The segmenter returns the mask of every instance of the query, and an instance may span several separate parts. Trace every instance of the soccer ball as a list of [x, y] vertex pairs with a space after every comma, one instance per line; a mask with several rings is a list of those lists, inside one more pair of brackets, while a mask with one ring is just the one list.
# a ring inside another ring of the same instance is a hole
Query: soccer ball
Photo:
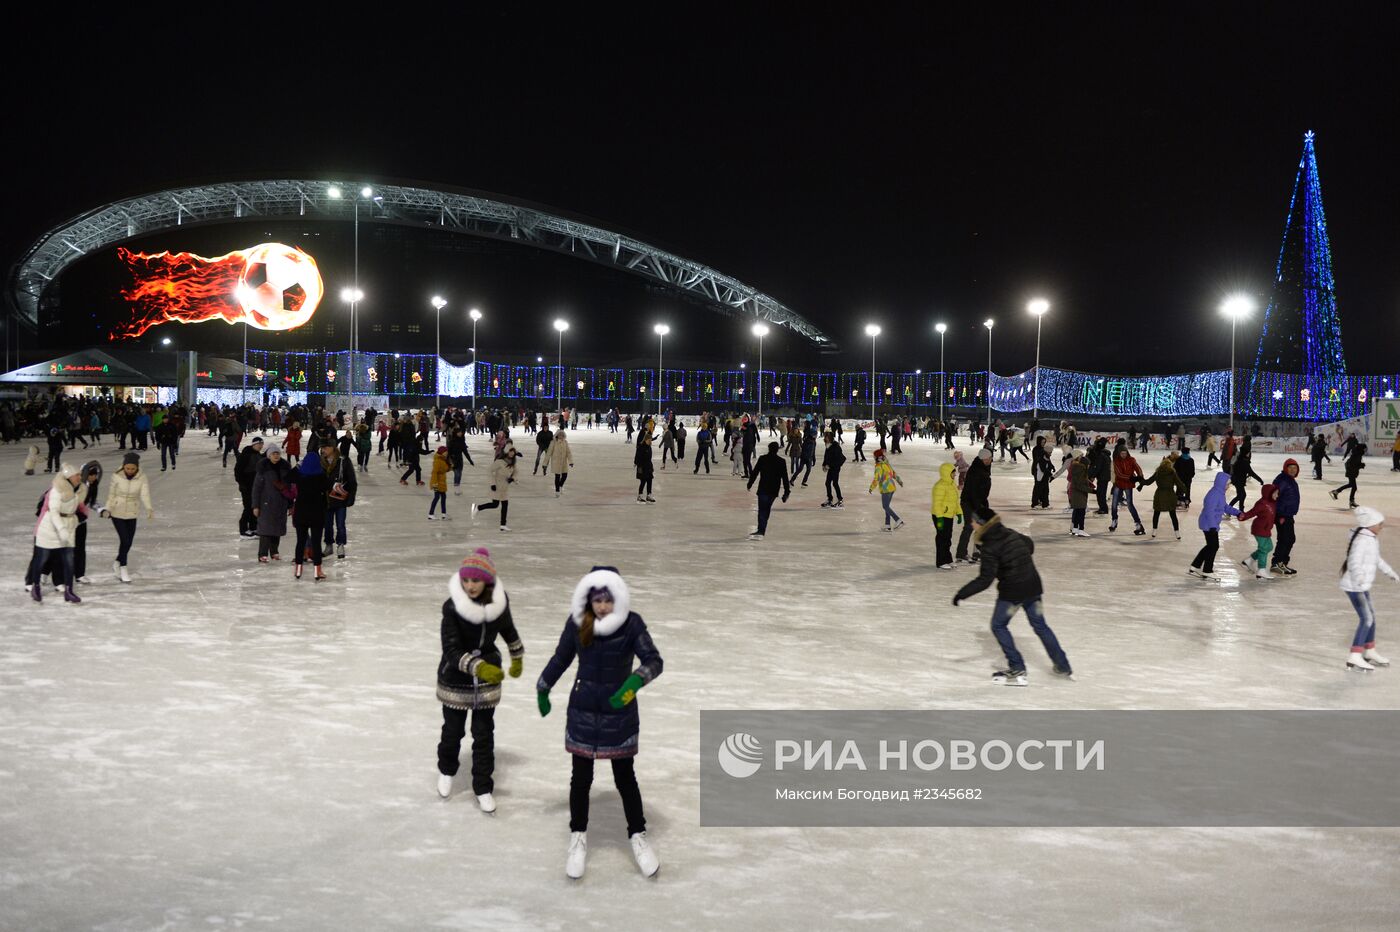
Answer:
[[236, 297], [246, 316], [246, 321], [256, 328], [266, 330], [291, 330], [308, 322], [320, 303], [324, 290], [323, 282], [315, 261], [310, 255], [298, 249], [278, 243], [264, 243], [245, 251], [245, 261], [236, 292]]

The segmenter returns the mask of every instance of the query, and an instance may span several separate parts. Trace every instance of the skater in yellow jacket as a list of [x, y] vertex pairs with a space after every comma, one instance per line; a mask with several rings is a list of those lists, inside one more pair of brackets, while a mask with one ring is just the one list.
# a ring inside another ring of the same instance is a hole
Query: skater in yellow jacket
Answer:
[[954, 565], [951, 544], [952, 531], [955, 521], [959, 523], [963, 520], [959, 488], [954, 474], [956, 466], [950, 462], [940, 465], [940, 478], [932, 487], [931, 517], [936, 529], [936, 564], [939, 569], [953, 569]]

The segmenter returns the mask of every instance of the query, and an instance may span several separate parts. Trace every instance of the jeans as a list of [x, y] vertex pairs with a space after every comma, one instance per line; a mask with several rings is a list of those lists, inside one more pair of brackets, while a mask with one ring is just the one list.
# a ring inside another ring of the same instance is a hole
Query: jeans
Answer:
[[29, 574], [32, 579], [32, 584], [42, 587], [44, 570], [46, 564], [51, 557], [56, 557], [61, 564], [65, 588], [71, 589], [74, 581], [74, 552], [72, 547], [58, 548], [46, 548], [35, 546]]
[[758, 514], [757, 533], [761, 535], [765, 533], [772, 507], [776, 497], [767, 495], [761, 493], [757, 494]]
[[1116, 526], [1118, 518], [1119, 502], [1126, 502], [1126, 506], [1134, 521], [1135, 525], [1141, 525], [1141, 520], [1133, 502], [1133, 489], [1129, 488], [1125, 489], [1115, 485], [1112, 496], [1111, 523]]
[[972, 537], [973, 532], [972, 523], [970, 519], [973, 509], [969, 507], [968, 502], [963, 502], [962, 506], [964, 514], [963, 528], [960, 534], [956, 548], [956, 558], [962, 560], [968, 559], [968, 545]]
[[347, 510], [345, 506], [327, 508], [324, 532], [324, 546], [329, 547], [333, 543], [339, 546], [344, 546], [347, 542], [346, 524]]
[[167, 453], [169, 457], [169, 466], [174, 468], [179, 450], [178, 440], [172, 442], [160, 445], [161, 459], [162, 470], [166, 469]]
[[1024, 662], [1007, 627], [1018, 608], [1024, 609], [1031, 626], [1046, 650], [1056, 670], [1070, 672], [1071, 667], [1054, 633], [1045, 621], [1040, 598], [1035, 598], [1027, 601], [1019, 602], [998, 599], [995, 605], [991, 625], [992, 631], [1003, 651], [1010, 670], [1025, 670]]
[[835, 492], [835, 501], [843, 501], [843, 496], [839, 485], [840, 467], [836, 466], [828, 469], [825, 481], [825, 486], [827, 501], [832, 502], [833, 498], [832, 493]]
[[953, 561], [951, 543], [954, 518], [934, 518], [936, 533], [935, 537], [936, 549], [936, 566], [952, 565]]
[[891, 504], [894, 494], [893, 492], [881, 492], [881, 501], [884, 512], [884, 520], [885, 526], [890, 526], [892, 522], [897, 523], [901, 522], [900, 517], [892, 510]]
[[[643, 804], [635, 773], [633, 757], [613, 758], [611, 762], [614, 780], [622, 800], [629, 838], [646, 831]], [[589, 797], [594, 771], [594, 759], [573, 754], [570, 790], [570, 831], [583, 832], [587, 830], [589, 813]]]
[[419, 458], [415, 457], [406, 461], [407, 467], [400, 479], [401, 482], [406, 482], [410, 475], [414, 476], [416, 482], [421, 484], [422, 480], [421, 477], [422, 473]]
[[1272, 566], [1288, 565], [1291, 555], [1291, 551], [1296, 541], [1296, 536], [1294, 519], [1291, 515], [1277, 518], [1278, 543], [1272, 558]]
[[459, 464], [453, 467], [454, 483], [454, 488], [460, 487], [463, 468], [462, 464]]
[[1365, 592], [1353, 592], [1347, 591], [1347, 595], [1353, 607], [1357, 611], [1360, 621], [1353, 641], [1352, 650], [1355, 652], [1372, 649], [1375, 643], [1375, 617], [1369, 591]]
[[[471, 774], [473, 794], [481, 795], [493, 792], [494, 752], [494, 707], [471, 710], [472, 760]], [[443, 706], [443, 725], [437, 751], [439, 773], [454, 777], [459, 769], [460, 745], [466, 731], [469, 712]]]
[[116, 560], [122, 566], [127, 565], [128, 557], [136, 530], [137, 519], [111, 518], [112, 522], [119, 540], [119, 547]]
[[310, 528], [300, 526], [296, 528], [296, 547], [293, 561], [298, 565], [302, 565], [305, 561], [309, 549], [313, 564], [318, 567], [322, 564], [323, 554], [321, 542], [321, 535]]
[[1214, 570], [1213, 562], [1219, 549], [1219, 530], [1217, 528], [1204, 531], [1205, 543], [1194, 559], [1191, 566], [1211, 574]]
[[1274, 543], [1271, 537], [1255, 536], [1257, 548], [1249, 557], [1256, 560], [1258, 568], [1263, 571], [1268, 565], [1269, 555], [1273, 549]]
[[430, 504], [429, 515], [433, 515], [440, 502], [442, 511], [444, 517], [447, 513], [447, 499], [446, 492], [434, 490], [432, 499]]
[[697, 474], [703, 463], [707, 475], [710, 471], [710, 464], [708, 448], [703, 445], [699, 447], [695, 460], [693, 472]]

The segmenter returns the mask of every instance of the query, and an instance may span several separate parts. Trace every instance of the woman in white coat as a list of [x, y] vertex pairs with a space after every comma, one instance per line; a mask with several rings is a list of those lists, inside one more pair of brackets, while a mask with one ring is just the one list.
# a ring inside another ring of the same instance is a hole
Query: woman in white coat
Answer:
[[119, 539], [119, 550], [113, 565], [114, 574], [122, 583], [131, 583], [131, 578], [127, 570], [128, 556], [136, 530], [137, 521], [140, 511], [144, 508], [148, 520], [153, 518], [154, 514], [147, 476], [140, 470], [140, 456], [135, 452], [127, 452], [123, 459], [123, 466], [116, 474], [110, 486], [107, 502], [100, 512], [101, 516], [111, 518]]
[[82, 602], [73, 590], [74, 574], [74, 544], [82, 495], [78, 489], [83, 485], [78, 469], [70, 464], [63, 464], [52, 481], [51, 488], [41, 505], [35, 529], [35, 548], [31, 566], [32, 585], [31, 596], [36, 602], [42, 602], [42, 579], [44, 566], [56, 550], [63, 567], [65, 601], [73, 603]]

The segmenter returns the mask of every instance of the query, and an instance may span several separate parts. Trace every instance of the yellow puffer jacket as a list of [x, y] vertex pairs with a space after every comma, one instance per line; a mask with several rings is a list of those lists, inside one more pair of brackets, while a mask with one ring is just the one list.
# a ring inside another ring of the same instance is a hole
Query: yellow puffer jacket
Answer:
[[447, 477], [450, 467], [448, 460], [444, 455], [435, 453], [430, 476], [429, 487], [432, 491], [445, 493], [447, 489]]
[[945, 463], [940, 466], [940, 478], [932, 487], [931, 515], [935, 518], [954, 518], [962, 514], [960, 495], [955, 476], [955, 464]]

